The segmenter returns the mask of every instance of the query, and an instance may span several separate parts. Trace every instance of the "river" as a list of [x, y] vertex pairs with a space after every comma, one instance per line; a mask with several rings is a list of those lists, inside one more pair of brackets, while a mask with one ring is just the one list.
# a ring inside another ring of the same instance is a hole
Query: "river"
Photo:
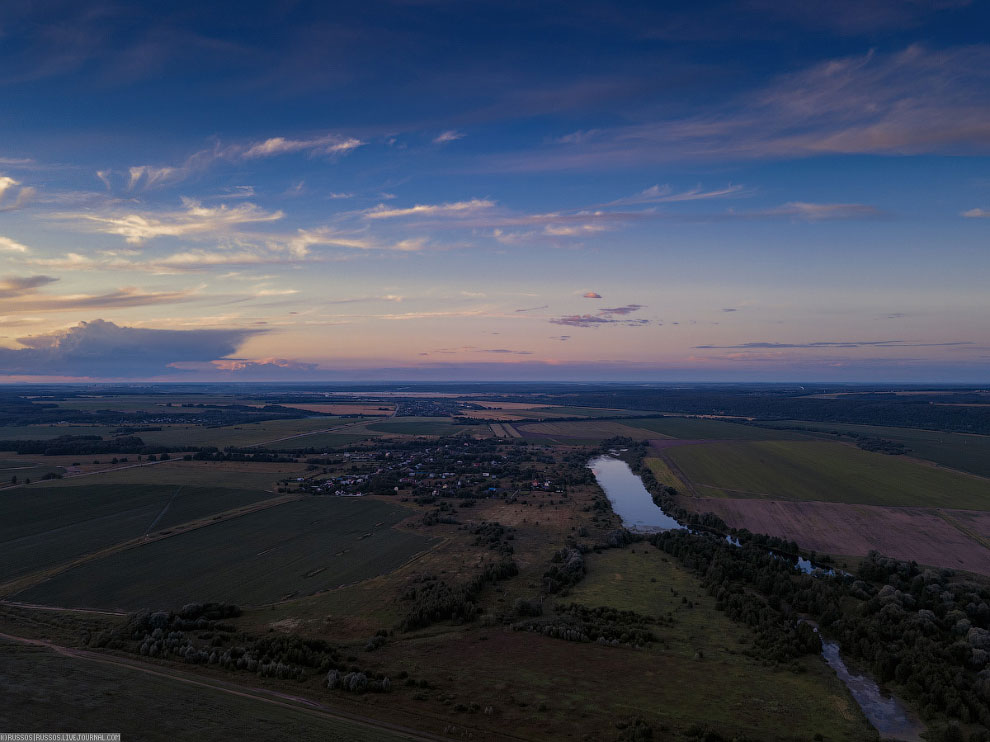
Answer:
[[[613, 456], [601, 455], [591, 460], [588, 464], [612, 505], [613, 509], [628, 530], [640, 533], [654, 533], [660, 531], [684, 527], [657, 506], [638, 475], [633, 472], [626, 462]], [[822, 656], [848, 689], [868, 720], [878, 731], [883, 739], [895, 742], [923, 742], [921, 734], [926, 728], [898, 699], [884, 694], [871, 677], [851, 674], [842, 659], [839, 645], [832, 641], [823, 641]], [[807, 574], [835, 574], [830, 570], [819, 570], [809, 561], [800, 556], [796, 567]], [[737, 538], [726, 536], [727, 541], [734, 546], [742, 546]]]

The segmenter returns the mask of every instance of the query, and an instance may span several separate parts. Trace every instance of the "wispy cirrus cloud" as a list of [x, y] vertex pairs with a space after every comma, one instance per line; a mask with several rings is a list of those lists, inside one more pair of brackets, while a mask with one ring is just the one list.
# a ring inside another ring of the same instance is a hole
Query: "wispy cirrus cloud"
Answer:
[[268, 212], [251, 203], [230, 207], [224, 204], [215, 207], [203, 206], [200, 202], [186, 198], [182, 198], [184, 209], [180, 211], [163, 212], [147, 211], [119, 212], [111, 214], [95, 214], [83, 212], [56, 214], [56, 218], [70, 220], [99, 232], [122, 236], [128, 244], [140, 245], [149, 240], [161, 237], [216, 237], [229, 234], [245, 225], [279, 221], [285, 214], [281, 211]]
[[978, 154], [990, 151], [990, 46], [977, 45], [935, 50], [914, 44], [898, 52], [866, 54], [828, 60], [793, 73], [781, 75], [763, 87], [711, 105], [708, 110], [692, 116], [587, 131], [559, 139], [550, 147], [517, 155], [495, 156], [488, 161], [495, 171], [528, 171], [622, 167], [650, 162], [718, 158], [739, 160], [812, 157], [828, 154]]
[[808, 348], [812, 349], [835, 348], [847, 349], [864, 347], [905, 348], [932, 347], [945, 347], [973, 345], [971, 341], [946, 342], [938, 343], [921, 343], [897, 340], [885, 340], [881, 341], [825, 341], [802, 343], [754, 342], [732, 345], [706, 345], [692, 346], [696, 349], [758, 349], [763, 350]]
[[236, 148], [227, 151], [233, 156], [238, 156], [243, 159], [253, 159], [302, 152], [316, 156], [326, 156], [337, 155], [348, 152], [363, 146], [365, 142], [353, 137], [344, 137], [333, 134], [329, 134], [319, 137], [304, 139], [291, 139], [283, 137], [273, 137], [251, 145], [239, 152]]
[[788, 217], [799, 220], [812, 221], [842, 220], [875, 218], [883, 216], [884, 212], [872, 205], [853, 203], [825, 203], [789, 202], [780, 206], [760, 211], [745, 212], [740, 215], [748, 218], [771, 217]]
[[0, 212], [5, 211], [10, 211], [22, 208], [29, 203], [36, 193], [35, 188], [22, 186], [21, 182], [8, 176], [0, 175]]
[[964, 218], [990, 218], [990, 209], [978, 208], [973, 208], [961, 213]]
[[743, 186], [731, 184], [722, 188], [706, 190], [700, 186], [684, 191], [676, 191], [671, 185], [654, 185], [636, 194], [618, 199], [607, 204], [609, 206], [661, 203], [673, 203], [715, 199], [735, 196], [746, 195]]
[[25, 254], [30, 252], [30, 250], [27, 246], [8, 237], [0, 236], [0, 251], [14, 253], [18, 253]]
[[405, 208], [388, 208], [383, 204], [379, 204], [373, 208], [364, 212], [363, 216], [367, 219], [385, 219], [428, 216], [465, 216], [493, 208], [497, 205], [490, 199], [472, 199], [467, 201], [453, 202], [438, 204], [419, 204]]
[[464, 134], [455, 130], [448, 130], [441, 133], [433, 139], [433, 144], [443, 144], [455, 141], [464, 138]]

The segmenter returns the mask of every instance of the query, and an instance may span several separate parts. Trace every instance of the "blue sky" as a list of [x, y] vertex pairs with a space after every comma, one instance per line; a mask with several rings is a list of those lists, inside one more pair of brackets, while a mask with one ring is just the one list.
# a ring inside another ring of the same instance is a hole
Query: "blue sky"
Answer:
[[414, 0], [355, 4], [8, 2], [0, 10], [0, 373], [8, 381], [71, 379], [454, 379], [986, 381], [990, 361], [987, 284], [990, 216], [990, 47], [985, 40], [989, 11], [978, 3], [898, 0], [661, 4], [435, 2]]

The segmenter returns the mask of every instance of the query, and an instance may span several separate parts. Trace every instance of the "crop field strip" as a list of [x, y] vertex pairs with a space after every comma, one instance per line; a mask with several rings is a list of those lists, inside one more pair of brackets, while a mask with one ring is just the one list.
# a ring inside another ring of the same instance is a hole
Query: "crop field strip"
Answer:
[[265, 512], [250, 514], [85, 563], [16, 595], [18, 601], [75, 607], [133, 609], [182, 604], [192, 601], [225, 601], [248, 605], [268, 603], [360, 581], [392, 570], [432, 544], [432, 539], [390, 527], [410, 514], [408, 509], [368, 498], [313, 498], [291, 502]]
[[435, 435], [439, 436], [454, 435], [465, 433], [482, 433], [488, 430], [487, 426], [479, 424], [475, 425], [462, 425], [454, 424], [451, 419], [442, 417], [434, 418], [421, 417], [417, 418], [403, 417], [405, 418], [393, 418], [386, 422], [372, 422], [363, 427], [375, 432], [403, 435]]
[[846, 424], [821, 423], [795, 420], [778, 422], [772, 425], [805, 427], [826, 432], [834, 431], [852, 433], [889, 440], [904, 444], [910, 456], [925, 459], [947, 467], [990, 478], [990, 436], [919, 429]]
[[900, 457], [869, 452], [842, 443], [822, 441], [738, 441], [671, 447], [663, 451], [700, 493], [713, 497], [747, 497], [912, 507], [941, 507], [955, 509], [990, 510], [990, 481], [938, 468]]
[[5, 491], [0, 497], [0, 581], [9, 579], [59, 564], [158, 531], [271, 499], [274, 495], [264, 491], [156, 484], [123, 485], [79, 484], [73, 487], [23, 487]]

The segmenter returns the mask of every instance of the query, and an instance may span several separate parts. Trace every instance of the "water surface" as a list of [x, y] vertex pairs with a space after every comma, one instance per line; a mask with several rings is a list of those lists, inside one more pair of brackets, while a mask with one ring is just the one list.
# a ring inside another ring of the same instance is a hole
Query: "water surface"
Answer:
[[925, 731], [924, 725], [914, 717], [896, 698], [884, 695], [874, 680], [870, 677], [851, 673], [841, 658], [839, 644], [833, 641], [823, 641], [823, 656], [849, 690], [869, 721], [877, 730], [884, 740], [893, 740], [897, 742], [924, 742], [921, 733]]
[[681, 528], [680, 524], [656, 505], [640, 479], [623, 460], [614, 457], [603, 455], [592, 459], [588, 464], [611, 503], [614, 511], [619, 515], [625, 527], [631, 531], [645, 533]]

